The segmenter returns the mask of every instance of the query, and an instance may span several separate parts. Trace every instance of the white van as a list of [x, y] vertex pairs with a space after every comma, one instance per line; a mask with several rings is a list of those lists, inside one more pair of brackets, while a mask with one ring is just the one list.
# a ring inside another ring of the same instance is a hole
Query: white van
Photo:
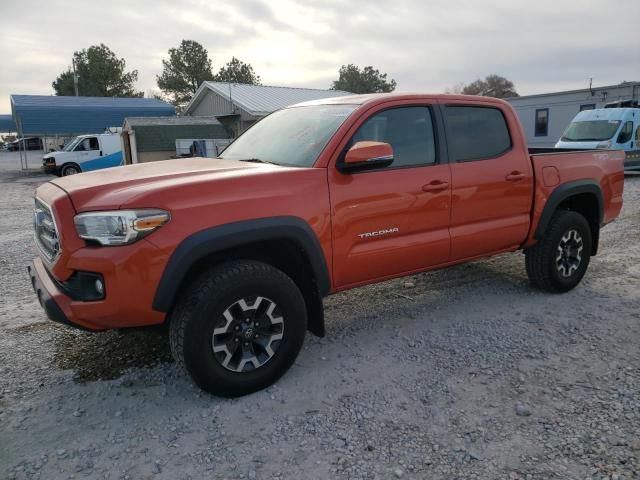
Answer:
[[556, 144], [556, 148], [585, 149], [609, 149], [622, 150], [626, 151], [625, 170], [633, 170], [640, 169], [640, 108], [605, 108], [601, 109], [587, 110], [578, 113]]
[[62, 176], [122, 165], [123, 159], [120, 135], [116, 133], [108, 133], [105, 134], [81, 135], [72, 140], [60, 151], [49, 153], [43, 156], [43, 169], [47, 172]]

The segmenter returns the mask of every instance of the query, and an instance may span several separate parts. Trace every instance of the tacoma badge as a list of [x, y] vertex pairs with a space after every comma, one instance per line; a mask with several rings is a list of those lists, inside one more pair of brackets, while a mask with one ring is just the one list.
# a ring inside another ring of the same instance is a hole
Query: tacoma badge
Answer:
[[361, 238], [361, 239], [386, 235], [399, 232], [399, 228], [395, 227], [390, 228], [377, 231], [369, 232], [362, 233], [357, 235]]

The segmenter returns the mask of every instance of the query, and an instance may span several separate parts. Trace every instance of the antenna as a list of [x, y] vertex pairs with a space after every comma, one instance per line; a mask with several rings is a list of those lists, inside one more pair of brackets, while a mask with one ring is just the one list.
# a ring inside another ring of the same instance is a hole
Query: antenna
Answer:
[[79, 76], [77, 75], [75, 62], [75, 58], [72, 58], [73, 74], [75, 96], [79, 96], [78, 82]]

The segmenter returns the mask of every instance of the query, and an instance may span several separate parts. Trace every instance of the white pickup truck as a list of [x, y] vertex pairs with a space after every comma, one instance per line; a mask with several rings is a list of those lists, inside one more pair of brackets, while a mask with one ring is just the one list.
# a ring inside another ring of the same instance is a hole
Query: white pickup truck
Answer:
[[78, 173], [122, 165], [123, 160], [120, 134], [107, 133], [101, 134], [80, 135], [70, 142], [60, 151], [45, 154], [43, 158], [43, 169], [47, 172], [62, 176], [72, 175]]

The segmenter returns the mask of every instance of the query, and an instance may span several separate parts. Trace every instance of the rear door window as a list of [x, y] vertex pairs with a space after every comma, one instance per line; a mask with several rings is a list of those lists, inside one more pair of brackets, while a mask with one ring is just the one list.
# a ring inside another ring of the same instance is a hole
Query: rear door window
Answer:
[[489, 107], [463, 106], [446, 106], [445, 111], [445, 117], [447, 133], [447, 139], [450, 155], [453, 160], [458, 162], [488, 159], [498, 157], [510, 150], [512, 145], [508, 127], [503, 114], [500, 109]]

